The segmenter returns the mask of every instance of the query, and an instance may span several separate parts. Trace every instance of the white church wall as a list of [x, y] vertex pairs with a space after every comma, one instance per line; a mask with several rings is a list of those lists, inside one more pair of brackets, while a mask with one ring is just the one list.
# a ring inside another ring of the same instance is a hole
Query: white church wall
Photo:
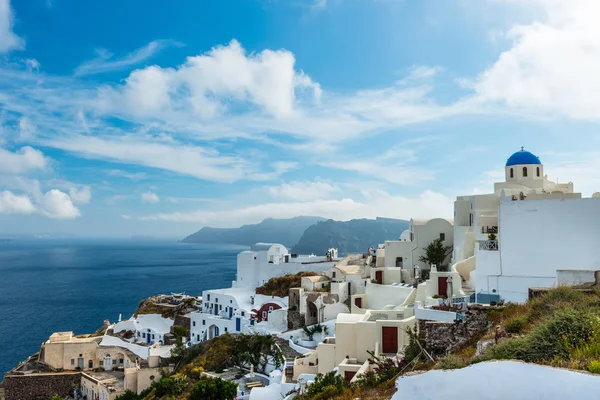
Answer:
[[556, 270], [600, 270], [600, 250], [598, 246], [600, 239], [600, 225], [597, 218], [600, 214], [600, 199], [596, 198], [577, 199], [524, 201], [503, 201], [500, 206], [500, 248], [502, 263], [502, 274], [506, 276], [556, 277]]

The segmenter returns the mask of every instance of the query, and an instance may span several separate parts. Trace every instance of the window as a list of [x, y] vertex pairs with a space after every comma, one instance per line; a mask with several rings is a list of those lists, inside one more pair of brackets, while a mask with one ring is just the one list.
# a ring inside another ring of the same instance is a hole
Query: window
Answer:
[[194, 320], [193, 322], [193, 326], [195, 327], [196, 326], [196, 322]]
[[215, 303], [218, 303], [218, 298], [215, 298]]
[[232, 304], [232, 300], [230, 300], [230, 304]]
[[112, 360], [112, 364], [115, 365], [116, 365], [117, 361], [116, 359], [114, 360]]
[[99, 365], [101, 368], [104, 364], [104, 362], [103, 361], [99, 361]]
[[75, 361], [74, 359], [71, 359], [71, 365], [74, 365]]
[[242, 318], [243, 317], [245, 316], [245, 312], [243, 310], [241, 313]]
[[366, 287], [367, 283], [366, 279], [364, 282], [364, 286]]
[[93, 369], [93, 360], [89, 360], [88, 363], [88, 367], [89, 369]]
[[270, 306], [269, 308], [269, 312], [272, 312], [274, 308], [272, 307], [274, 306]]
[[445, 241], [445, 233], [440, 233], [440, 234], [439, 236], [441, 241]]
[[120, 359], [119, 360], [119, 364], [123, 364], [124, 363], [124, 359], [122, 358]]
[[332, 272], [332, 278], [336, 278], [336, 272], [334, 272], [336, 271]]
[[514, 170], [512, 167], [510, 170], [510, 178], [514, 178]]
[[262, 317], [265, 318], [267, 317], [267, 312], [265, 311], [262, 312]]
[[205, 320], [202, 320], [202, 325], [206, 325], [206, 324]]
[[146, 338], [146, 333], [142, 333], [142, 337], [145, 338]]
[[527, 167], [523, 167], [523, 177], [527, 177]]
[[200, 340], [200, 336], [201, 335], [197, 334], [197, 339], [198, 343]]
[[226, 326], [224, 330], [226, 332], [228, 332], [228, 328]]
[[155, 334], [152, 334], [152, 339], [155, 339]]
[[540, 167], [538, 167], [536, 168], [537, 172], [537, 177], [540, 177]]

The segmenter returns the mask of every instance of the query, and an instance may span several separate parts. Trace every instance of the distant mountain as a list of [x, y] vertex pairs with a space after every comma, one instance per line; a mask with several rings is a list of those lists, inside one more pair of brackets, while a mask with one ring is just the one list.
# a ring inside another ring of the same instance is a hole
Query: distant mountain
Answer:
[[318, 255], [325, 254], [328, 248], [338, 248], [339, 255], [351, 253], [364, 253], [368, 251], [369, 246], [376, 246], [382, 243], [386, 240], [398, 240], [401, 234], [404, 230], [408, 229], [411, 222], [404, 220], [385, 218], [378, 218], [374, 219], [357, 219], [344, 222], [331, 220], [316, 223], [308, 228], [300, 239], [297, 245], [293, 247], [292, 253], [301, 254], [314, 253]]
[[326, 219], [320, 217], [306, 216], [301, 216], [289, 219], [278, 219], [268, 218], [264, 220], [259, 224], [245, 225], [238, 228], [217, 228], [205, 227], [181, 241], [191, 243], [218, 243], [227, 244], [250, 245], [260, 242], [270, 242], [279, 243], [289, 247], [295, 245], [308, 227]]

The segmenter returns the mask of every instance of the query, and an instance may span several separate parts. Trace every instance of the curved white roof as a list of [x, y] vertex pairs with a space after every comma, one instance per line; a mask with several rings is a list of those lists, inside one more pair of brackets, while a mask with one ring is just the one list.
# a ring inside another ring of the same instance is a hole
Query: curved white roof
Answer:
[[414, 227], [415, 226], [421, 226], [425, 225], [429, 222], [437, 219], [444, 220], [450, 223], [450, 224], [454, 224], [454, 222], [453, 218], [413, 218], [411, 221]]
[[164, 318], [158, 314], [141, 314], [136, 317], [132, 317], [128, 320], [117, 323], [114, 327], [115, 332], [119, 332], [124, 330], [143, 331], [150, 329], [155, 332], [162, 335], [169, 333], [174, 321], [168, 318]]

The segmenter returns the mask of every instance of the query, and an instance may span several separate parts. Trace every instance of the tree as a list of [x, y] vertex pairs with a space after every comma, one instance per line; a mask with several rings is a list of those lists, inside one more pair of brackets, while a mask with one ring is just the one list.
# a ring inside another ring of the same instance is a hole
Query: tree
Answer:
[[443, 241], [438, 238], [431, 242], [425, 249], [426, 255], [419, 257], [419, 261], [431, 265], [435, 265], [438, 267], [442, 266], [445, 260], [451, 252], [452, 246], [444, 246]]
[[237, 385], [233, 382], [228, 380], [224, 380], [220, 378], [214, 378], [202, 377], [193, 387], [188, 398], [190, 400], [232, 400], [237, 393]]

